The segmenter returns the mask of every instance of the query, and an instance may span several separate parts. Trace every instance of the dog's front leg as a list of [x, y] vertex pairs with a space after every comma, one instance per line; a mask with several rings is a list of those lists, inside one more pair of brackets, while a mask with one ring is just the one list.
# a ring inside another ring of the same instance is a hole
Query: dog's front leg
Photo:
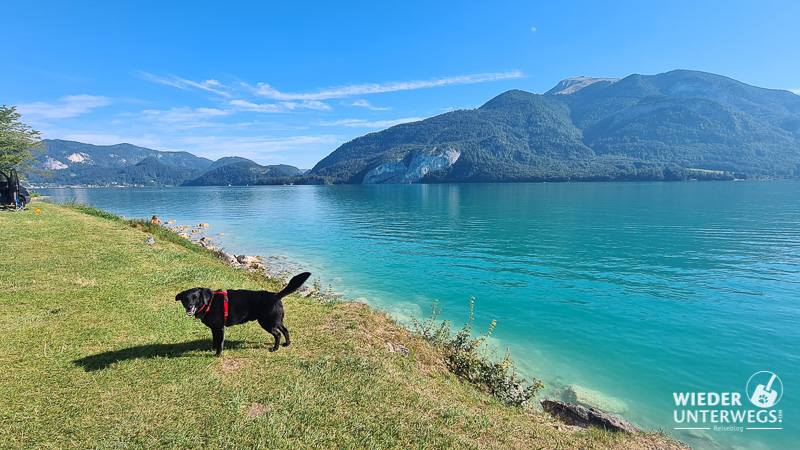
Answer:
[[225, 326], [220, 328], [212, 328], [213, 345], [213, 349], [217, 351], [215, 356], [219, 357], [223, 349], [224, 340], [225, 336]]

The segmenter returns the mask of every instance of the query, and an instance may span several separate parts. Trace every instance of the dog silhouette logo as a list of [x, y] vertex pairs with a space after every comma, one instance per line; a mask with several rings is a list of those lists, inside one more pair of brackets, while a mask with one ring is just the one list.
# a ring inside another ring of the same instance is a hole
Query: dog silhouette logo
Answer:
[[777, 404], [781, 399], [783, 392], [783, 386], [779, 377], [774, 373], [767, 371], [760, 371], [749, 378], [747, 385], [747, 396], [753, 405], [762, 408], [769, 408]]

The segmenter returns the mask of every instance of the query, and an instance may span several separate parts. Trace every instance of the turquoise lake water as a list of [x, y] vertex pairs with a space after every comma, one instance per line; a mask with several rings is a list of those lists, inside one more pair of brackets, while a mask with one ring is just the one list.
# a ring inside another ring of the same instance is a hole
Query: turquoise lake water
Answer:
[[[645, 429], [662, 429], [697, 448], [797, 448], [800, 441], [800, 237], [800, 182], [685, 183], [606, 183], [344, 186], [290, 186], [100, 189], [41, 189], [56, 202], [75, 200], [131, 218], [156, 216], [182, 224], [210, 223], [208, 234], [230, 253], [284, 257], [333, 290], [387, 312], [402, 321], [426, 317], [435, 298], [443, 309], [442, 316], [459, 327], [467, 321], [470, 296], [475, 296], [475, 331], [485, 331], [493, 318], [499, 321], [491, 337], [500, 349], [508, 348], [525, 378], [540, 377], [547, 385], [542, 397], [564, 397], [566, 385], [601, 392], [622, 417]], [[748, 379], [759, 371], [769, 371], [781, 377], [781, 400], [772, 408], [781, 420], [773, 423], [691, 424], [675, 422], [685, 410], [762, 410], [747, 400]], [[741, 392], [743, 405], [675, 407], [673, 392]], [[718, 431], [713, 425], [742, 426], [742, 431]], [[707, 430], [679, 430], [675, 428], [712, 428]]]

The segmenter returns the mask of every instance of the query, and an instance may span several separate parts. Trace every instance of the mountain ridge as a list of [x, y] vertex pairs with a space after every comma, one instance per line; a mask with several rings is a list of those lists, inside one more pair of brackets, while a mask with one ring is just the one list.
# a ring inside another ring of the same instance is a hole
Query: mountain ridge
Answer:
[[752, 86], [725, 76], [690, 70], [676, 70], [654, 75], [633, 74], [620, 79], [587, 77], [566, 78], [542, 95], [516, 89], [500, 93], [475, 109], [452, 111], [415, 122], [401, 124], [352, 139], [332, 151], [304, 174], [294, 166], [261, 166], [248, 159], [234, 156], [213, 161], [184, 152], [164, 152], [126, 144], [99, 146], [61, 140], [45, 140], [47, 150], [37, 168], [52, 171], [50, 180], [31, 173], [30, 182], [45, 185], [182, 185], [392, 183], [677, 180], [695, 179], [800, 178], [800, 97], [792, 92]]
[[[74, 141], [44, 139], [45, 151], [35, 169], [39, 170], [28, 174], [28, 182], [34, 186], [49, 187], [78, 186], [166, 186], [189, 185], [236, 185], [255, 184], [262, 178], [295, 176], [302, 173], [299, 169], [284, 165], [262, 166], [248, 159], [239, 157], [224, 157], [214, 161], [183, 151], [160, 151], [125, 143], [104, 146], [82, 143]], [[233, 170], [224, 168], [233, 164]]]
[[[456, 111], [362, 136], [344, 144], [318, 163], [306, 176], [307, 182], [348, 183], [396, 182], [473, 182], [643, 180], [763, 178], [800, 176], [800, 97], [790, 92], [756, 87], [719, 75], [687, 70], [677, 70], [655, 75], [634, 74], [618, 80], [586, 77], [564, 80], [543, 95], [514, 89], [500, 94], [476, 109]], [[420, 167], [420, 154], [426, 154], [432, 163], [429, 167]], [[441, 164], [445, 152], [458, 158], [449, 158], [450, 164]], [[381, 172], [383, 177], [366, 176], [376, 171]]]
[[589, 77], [581, 76], [583, 77], [570, 78], [562, 80], [554, 87], [545, 93], [545, 95], [563, 95], [570, 94], [596, 83], [612, 84], [620, 80], [617, 78], [603, 78]]
[[293, 166], [279, 165], [262, 166], [250, 160], [233, 162], [220, 166], [206, 172], [194, 179], [185, 181], [182, 186], [216, 186], [221, 185], [220, 180], [228, 181], [227, 185], [256, 185], [261, 179], [294, 177], [302, 175], [302, 171]]

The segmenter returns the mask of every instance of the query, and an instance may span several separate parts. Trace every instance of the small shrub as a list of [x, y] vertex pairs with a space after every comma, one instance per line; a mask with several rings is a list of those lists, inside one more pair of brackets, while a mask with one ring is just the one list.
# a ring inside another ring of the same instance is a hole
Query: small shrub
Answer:
[[316, 278], [313, 283], [312, 292], [309, 297], [318, 301], [324, 304], [336, 303], [340, 301], [340, 295], [333, 291], [333, 286], [329, 284], [327, 288], [323, 288], [322, 281], [318, 278]]
[[514, 406], [525, 406], [545, 384], [536, 378], [526, 387], [526, 380], [517, 378], [515, 363], [510, 358], [509, 348], [503, 358], [499, 359], [495, 348], [489, 345], [487, 341], [496, 325], [496, 320], [491, 321], [487, 334], [472, 338], [472, 329], [474, 321], [474, 297], [471, 297], [469, 319], [462, 329], [453, 335], [449, 321], [440, 321], [439, 317], [442, 309], [438, 307], [438, 299], [433, 302], [430, 318], [420, 321], [412, 317], [412, 329], [431, 343], [444, 349], [446, 365], [451, 372], [463, 379], [486, 390], [490, 395], [507, 404]]

